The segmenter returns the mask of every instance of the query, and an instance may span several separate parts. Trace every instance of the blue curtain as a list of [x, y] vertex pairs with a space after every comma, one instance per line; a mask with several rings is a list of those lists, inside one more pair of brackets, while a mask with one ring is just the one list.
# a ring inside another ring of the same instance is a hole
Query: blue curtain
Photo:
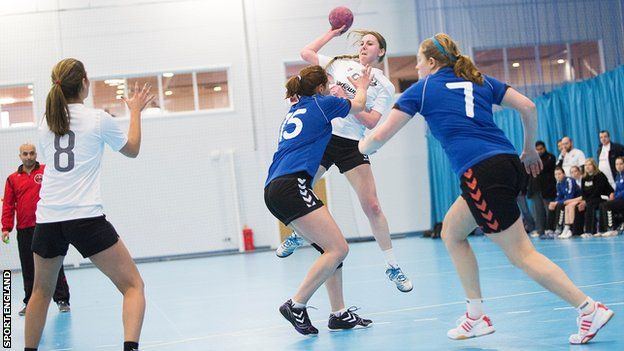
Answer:
[[[564, 86], [534, 100], [538, 110], [538, 139], [543, 140], [550, 152], [558, 156], [556, 146], [557, 140], [564, 136], [571, 136], [575, 146], [585, 152], [587, 157], [597, 157], [596, 153], [599, 145], [599, 130], [609, 130], [613, 142], [624, 143], [624, 66], [620, 66], [614, 70], [592, 79]], [[451, 170], [450, 164], [440, 144], [429, 132], [427, 136], [428, 146], [430, 187], [431, 191], [431, 218], [432, 224], [443, 220], [445, 213], [459, 194], [459, 181]], [[494, 119], [520, 153], [523, 146], [523, 130], [519, 113], [510, 109], [504, 109], [494, 114]]]

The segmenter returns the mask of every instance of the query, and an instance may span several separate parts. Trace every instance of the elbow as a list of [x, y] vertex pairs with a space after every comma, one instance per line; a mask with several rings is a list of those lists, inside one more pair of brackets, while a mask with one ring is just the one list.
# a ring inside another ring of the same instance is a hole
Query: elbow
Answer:
[[527, 115], [535, 115], [537, 110], [536, 106], [534, 102], [529, 100], [523, 107], [522, 112]]
[[313, 55], [314, 53], [309, 50], [304, 48], [304, 49], [301, 50], [300, 55], [301, 59], [302, 59], [308, 63], [311, 63], [313, 60]]

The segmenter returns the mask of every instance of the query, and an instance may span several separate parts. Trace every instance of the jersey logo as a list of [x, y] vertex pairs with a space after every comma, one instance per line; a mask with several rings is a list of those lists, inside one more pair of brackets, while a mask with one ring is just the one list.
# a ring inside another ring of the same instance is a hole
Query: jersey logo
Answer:
[[36, 174], [34, 178], [35, 183], [40, 184], [42, 183], [43, 175], [41, 174]]

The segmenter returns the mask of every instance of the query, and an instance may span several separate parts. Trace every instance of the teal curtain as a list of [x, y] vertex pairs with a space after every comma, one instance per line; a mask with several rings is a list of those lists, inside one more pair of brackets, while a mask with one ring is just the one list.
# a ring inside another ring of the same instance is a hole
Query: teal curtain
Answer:
[[[572, 138], [575, 146], [583, 151], [587, 157], [597, 157], [596, 153], [599, 145], [599, 130], [609, 130], [613, 142], [624, 143], [624, 66], [620, 66], [614, 70], [603, 74], [593, 79], [567, 85], [539, 97], [534, 100], [538, 110], [538, 139], [544, 141], [549, 151], [557, 156], [556, 141], [566, 135]], [[432, 224], [443, 220], [445, 213], [459, 194], [459, 181], [451, 170], [450, 164], [440, 144], [429, 132], [428, 136], [429, 175], [431, 194], [431, 218]], [[504, 109], [494, 113], [494, 120], [512, 142], [519, 154], [523, 146], [523, 130], [519, 113], [510, 109]]]

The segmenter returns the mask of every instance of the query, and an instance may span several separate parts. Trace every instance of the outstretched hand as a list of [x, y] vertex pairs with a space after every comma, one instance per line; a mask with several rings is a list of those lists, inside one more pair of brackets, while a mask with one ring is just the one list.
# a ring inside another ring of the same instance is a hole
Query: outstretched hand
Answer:
[[147, 83], [144, 84], [143, 88], [139, 90], [138, 82], [135, 82], [135, 86], [133, 90], [133, 94], [131, 98], [121, 97], [131, 111], [136, 111], [141, 112], [155, 97], [156, 95], [150, 94], [151, 86]]
[[337, 37], [343, 34], [346, 28], [346, 26], [344, 25], [339, 28], [335, 29], [330, 29], [329, 32], [330, 33], [332, 37]]
[[524, 150], [520, 157], [521, 160], [524, 165], [526, 172], [532, 176], [532, 177], [536, 177], [543, 169], [543, 165], [539, 155], [536, 150], [531, 148], [532, 149]]
[[347, 77], [350, 83], [357, 89], [361, 88], [364, 89], [368, 89], [369, 86], [372, 78], [371, 74], [371, 70], [372, 70], [371, 66], [367, 65], [362, 72], [362, 75], [356, 80], [350, 77]]

